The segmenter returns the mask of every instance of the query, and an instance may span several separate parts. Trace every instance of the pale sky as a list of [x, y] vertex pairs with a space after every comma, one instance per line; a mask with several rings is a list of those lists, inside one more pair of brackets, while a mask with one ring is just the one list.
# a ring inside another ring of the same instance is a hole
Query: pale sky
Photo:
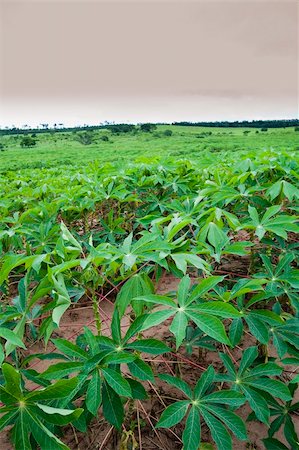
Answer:
[[105, 120], [119, 122], [228, 120], [290, 118], [298, 118], [298, 30], [299, 2], [284, 0], [240, 0], [236, 1], [170, 0], [109, 1], [55, 0], [0, 0], [0, 125], [36, 125], [40, 123], [96, 124]]

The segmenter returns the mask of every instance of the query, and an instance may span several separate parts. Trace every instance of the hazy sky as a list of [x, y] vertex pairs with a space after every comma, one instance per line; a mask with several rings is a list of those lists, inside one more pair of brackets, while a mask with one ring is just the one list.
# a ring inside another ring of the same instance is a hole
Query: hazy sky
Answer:
[[263, 118], [298, 118], [298, 2], [283, 0], [216, 1], [212, 0], [149, 1], [57, 0], [0, 0], [0, 126], [61, 122], [69, 124], [98, 123], [105, 120], [120, 122], [192, 120], [235, 120]]

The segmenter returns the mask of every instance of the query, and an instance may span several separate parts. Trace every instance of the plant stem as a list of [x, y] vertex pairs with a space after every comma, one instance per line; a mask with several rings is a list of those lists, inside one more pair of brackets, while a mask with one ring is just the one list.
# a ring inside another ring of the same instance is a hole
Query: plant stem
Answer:
[[101, 334], [101, 320], [98, 308], [98, 303], [97, 298], [94, 292], [92, 294], [92, 298], [93, 310], [96, 324], [97, 332], [100, 337]]

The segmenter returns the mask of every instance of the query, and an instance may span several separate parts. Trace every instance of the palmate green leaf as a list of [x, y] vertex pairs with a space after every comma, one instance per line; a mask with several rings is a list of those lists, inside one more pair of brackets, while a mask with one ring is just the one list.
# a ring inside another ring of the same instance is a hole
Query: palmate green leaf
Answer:
[[178, 349], [182, 343], [185, 338], [186, 334], [186, 330], [188, 323], [188, 319], [184, 311], [178, 311], [175, 315], [169, 328], [169, 331], [173, 333], [176, 339], [176, 349]]
[[138, 317], [132, 322], [125, 335], [125, 336], [122, 341], [124, 345], [127, 342], [138, 333], [140, 332], [145, 321], [149, 316], [149, 314], [143, 314], [143, 315]]
[[[219, 355], [224, 365], [230, 376], [232, 376], [234, 379], [236, 375], [236, 368], [231, 359], [228, 355], [220, 352]], [[245, 361], [244, 362], [245, 364]]]
[[243, 334], [243, 323], [242, 319], [238, 318], [239, 319], [234, 319], [231, 324], [229, 331], [229, 338], [231, 342], [234, 347], [239, 344]]
[[171, 349], [162, 342], [156, 339], [140, 339], [126, 345], [126, 348], [146, 353], [157, 355], [165, 353], [171, 351]]
[[218, 284], [224, 280], [224, 276], [210, 276], [202, 280], [194, 287], [189, 296], [188, 303], [187, 302], [188, 305], [202, 296], [212, 289]]
[[121, 326], [120, 321], [119, 312], [117, 308], [114, 308], [113, 314], [111, 322], [111, 331], [113, 340], [118, 344], [120, 344], [122, 338], [121, 333]]
[[16, 421], [12, 430], [12, 438], [14, 445], [15, 449], [22, 450], [32, 450], [29, 437], [30, 428], [30, 418], [27, 413], [25, 409], [19, 409], [19, 415]]
[[[283, 368], [274, 363], [270, 362], [268, 363], [260, 364], [252, 369], [251, 368], [249, 377], [253, 376], [255, 377], [258, 376], [278, 376], [283, 372]], [[244, 376], [243, 379], [246, 380], [246, 376]]]
[[86, 406], [88, 410], [89, 411], [95, 416], [96, 416], [101, 403], [102, 398], [102, 394], [101, 391], [102, 385], [101, 378], [97, 369], [95, 369], [91, 374], [91, 379], [88, 385], [87, 391], [86, 394]]
[[89, 354], [76, 345], [65, 339], [58, 338], [60, 339], [52, 339], [52, 341], [57, 349], [59, 350], [70, 358], [73, 359], [79, 359], [79, 361], [83, 361], [87, 359]]
[[130, 386], [126, 379], [121, 376], [118, 372], [112, 369], [108, 368], [102, 368], [102, 375], [104, 376], [105, 380], [112, 389], [119, 395], [128, 397], [132, 397], [132, 394]]
[[262, 440], [265, 446], [266, 450], [289, 450], [283, 443], [278, 440], [274, 438], [266, 438]]
[[120, 431], [124, 418], [124, 412], [123, 405], [121, 399], [118, 395], [105, 381], [103, 385], [102, 396], [103, 412], [104, 416], [109, 423], [114, 426]]
[[201, 303], [194, 305], [191, 307], [193, 311], [219, 316], [223, 318], [240, 318], [242, 315], [238, 310], [231, 305], [231, 304], [219, 301], [206, 301], [208, 302]]
[[225, 404], [230, 406], [239, 407], [244, 404], [246, 400], [242, 394], [236, 391], [226, 390], [228, 391], [222, 390], [218, 391], [217, 391], [205, 396], [201, 401], [202, 404], [208, 403]]
[[[99, 350], [97, 338], [88, 327], [84, 326], [84, 337], [89, 348], [89, 351], [92, 355], [93, 356], [97, 355], [99, 352]], [[104, 338], [102, 335], [101, 338]]]
[[247, 440], [247, 434], [245, 425], [242, 419], [238, 415], [227, 409], [215, 405], [205, 404], [204, 406], [208, 411], [214, 415], [224, 423], [226, 427], [230, 429], [237, 438], [241, 440]]
[[102, 363], [105, 364], [120, 364], [129, 363], [133, 362], [136, 358], [137, 356], [134, 354], [126, 351], [120, 352], [122, 351], [117, 351], [111, 354], [110, 354], [104, 358]]
[[[0, 386], [0, 401], [5, 404], [9, 407], [12, 405], [15, 405], [17, 398], [11, 394], [7, 392], [3, 386]], [[3, 410], [1, 407], [1, 411], [4, 412]]]
[[250, 378], [245, 379], [247, 384], [253, 387], [262, 391], [265, 391], [274, 396], [283, 400], [287, 401], [292, 399], [292, 397], [287, 386], [283, 383], [280, 381], [272, 379], [266, 378], [261, 378], [263, 377], [256, 379], [248, 379]]
[[79, 372], [84, 366], [84, 362], [80, 362], [74, 361], [76, 362], [63, 362], [55, 364], [51, 366], [44, 372], [43, 372], [41, 376], [46, 379], [50, 380], [57, 379], [70, 375], [76, 372]]
[[226, 334], [225, 329], [221, 321], [217, 318], [213, 316], [206, 314], [202, 314], [188, 310], [187, 314], [192, 321], [205, 333], [219, 342], [229, 345], [231, 345], [229, 340]]
[[26, 399], [30, 399], [30, 401], [35, 400], [33, 401], [50, 400], [59, 399], [67, 397], [76, 387], [78, 384], [78, 378], [72, 378], [67, 380], [60, 380], [53, 384], [43, 389], [37, 391], [33, 391], [26, 395]]
[[250, 347], [249, 347], [243, 351], [241, 360], [238, 372], [238, 375], [242, 375], [246, 369], [250, 366], [257, 357], [258, 355], [258, 349], [256, 346], [252, 346]]
[[187, 275], [183, 277], [180, 282], [177, 289], [177, 300], [180, 306], [184, 306], [186, 303], [186, 301], [190, 286], [191, 283], [189, 275]]
[[215, 442], [217, 446], [218, 450], [221, 450], [225, 448], [225, 450], [232, 450], [232, 441], [231, 437], [226, 429], [222, 423], [215, 417], [203, 406], [199, 409], [202, 415], [211, 432], [212, 437]]
[[166, 296], [158, 295], [154, 294], [150, 294], [148, 295], [134, 298], [135, 301], [138, 301], [150, 303], [157, 305], [159, 304], [162, 305], [167, 306], [171, 308], [176, 308], [177, 306], [176, 302], [172, 299]]
[[198, 450], [200, 444], [201, 432], [200, 416], [199, 411], [197, 407], [193, 406], [191, 408], [187, 418], [185, 428], [182, 437], [183, 444], [184, 446], [184, 450]]
[[149, 328], [156, 326], [163, 322], [173, 315], [176, 312], [173, 310], [163, 310], [154, 312], [148, 314], [143, 323], [140, 331], [144, 331], [148, 329]]
[[2, 372], [5, 382], [4, 388], [6, 392], [10, 394], [12, 396], [17, 399], [21, 399], [23, 395], [22, 393], [21, 384], [21, 376], [19, 372], [11, 365], [7, 363], [3, 363], [2, 368]]
[[15, 418], [18, 414], [19, 413], [17, 408], [13, 409], [15, 410], [10, 411], [5, 414], [3, 414], [3, 410], [1, 407], [0, 412], [2, 414], [0, 418], [0, 431], [1, 431], [7, 426], [13, 423]]
[[67, 446], [54, 435], [39, 419], [39, 418], [34, 412], [27, 408], [26, 413], [27, 417], [28, 415], [28, 420], [31, 432], [38, 443], [42, 448], [46, 448], [56, 450], [69, 450], [69, 447]]
[[249, 386], [241, 385], [241, 388], [245, 395], [248, 401], [251, 408], [255, 413], [258, 419], [262, 422], [266, 424], [268, 424], [269, 423], [270, 413], [266, 400], [264, 399], [262, 395], [257, 392], [253, 389], [252, 390]]
[[145, 381], [147, 380], [154, 381], [154, 375], [150, 366], [141, 359], [136, 359], [136, 360], [128, 364], [128, 367], [132, 375], [140, 379], [141, 380]]
[[[135, 300], [135, 298], [152, 294], [153, 290], [151, 282], [147, 274], [140, 273], [132, 276], [121, 288], [117, 296], [116, 300], [116, 304], [119, 309], [120, 317], [123, 316], [127, 308], [131, 303], [134, 298], [134, 305], [138, 310]], [[143, 305], [141, 301], [140, 307], [142, 310]], [[142, 311], [140, 310], [137, 315]]]
[[194, 390], [194, 398], [198, 399], [202, 397], [202, 396], [213, 382], [215, 377], [215, 373], [214, 369], [212, 365], [211, 364], [201, 376], [199, 380], [198, 380]]
[[[20, 347], [24, 349], [26, 349], [26, 347], [23, 342], [14, 331], [12, 331], [4, 327], [0, 327], [0, 337], [5, 339], [7, 342], [7, 343], [11, 344], [15, 347]], [[6, 351], [7, 356], [8, 356], [10, 352]]]
[[179, 401], [172, 404], [165, 409], [162, 414], [157, 424], [156, 425], [157, 428], [168, 428], [173, 426], [180, 422], [182, 420], [186, 413], [190, 404], [190, 400], [182, 400], [184, 401]]
[[63, 426], [78, 419], [81, 414], [82, 414], [83, 410], [82, 408], [78, 408], [74, 410], [65, 409], [53, 407], [37, 403], [35, 404], [39, 408], [35, 410], [38, 417], [41, 414], [46, 421], [56, 425]]
[[188, 384], [179, 378], [166, 374], [159, 374], [159, 378], [164, 381], [182, 391], [187, 397], [191, 399], [193, 396], [192, 390], [191, 389]]
[[130, 386], [132, 393], [132, 397], [133, 399], [144, 400], [148, 398], [147, 392], [140, 382], [137, 381], [133, 379], [128, 378], [127, 380]]

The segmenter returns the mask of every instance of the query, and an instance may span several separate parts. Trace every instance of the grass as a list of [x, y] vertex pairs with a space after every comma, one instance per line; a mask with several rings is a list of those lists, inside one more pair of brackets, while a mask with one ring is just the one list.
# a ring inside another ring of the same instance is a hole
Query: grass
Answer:
[[[298, 142], [298, 136], [293, 127], [284, 129], [270, 129], [266, 132], [242, 128], [238, 129], [222, 128], [184, 127], [165, 125], [160, 125], [154, 133], [141, 133], [115, 136], [106, 130], [94, 131], [94, 142], [90, 145], [83, 145], [76, 140], [76, 134], [71, 132], [61, 133], [51, 132], [37, 136], [37, 145], [33, 148], [22, 148], [20, 144], [22, 135], [6, 136], [0, 137], [0, 144], [4, 144], [4, 149], [0, 154], [0, 171], [15, 170], [33, 168], [85, 165], [96, 160], [100, 163], [111, 163], [119, 165], [130, 162], [140, 161], [147, 158], [151, 160], [164, 158], [187, 159], [194, 161], [203, 160], [204, 158], [221, 159], [235, 152], [242, 154], [268, 149], [293, 151], [299, 149]], [[169, 137], [165, 137], [162, 133], [169, 128], [173, 134]], [[109, 142], [104, 142], [99, 138], [103, 135], [109, 136]]]

